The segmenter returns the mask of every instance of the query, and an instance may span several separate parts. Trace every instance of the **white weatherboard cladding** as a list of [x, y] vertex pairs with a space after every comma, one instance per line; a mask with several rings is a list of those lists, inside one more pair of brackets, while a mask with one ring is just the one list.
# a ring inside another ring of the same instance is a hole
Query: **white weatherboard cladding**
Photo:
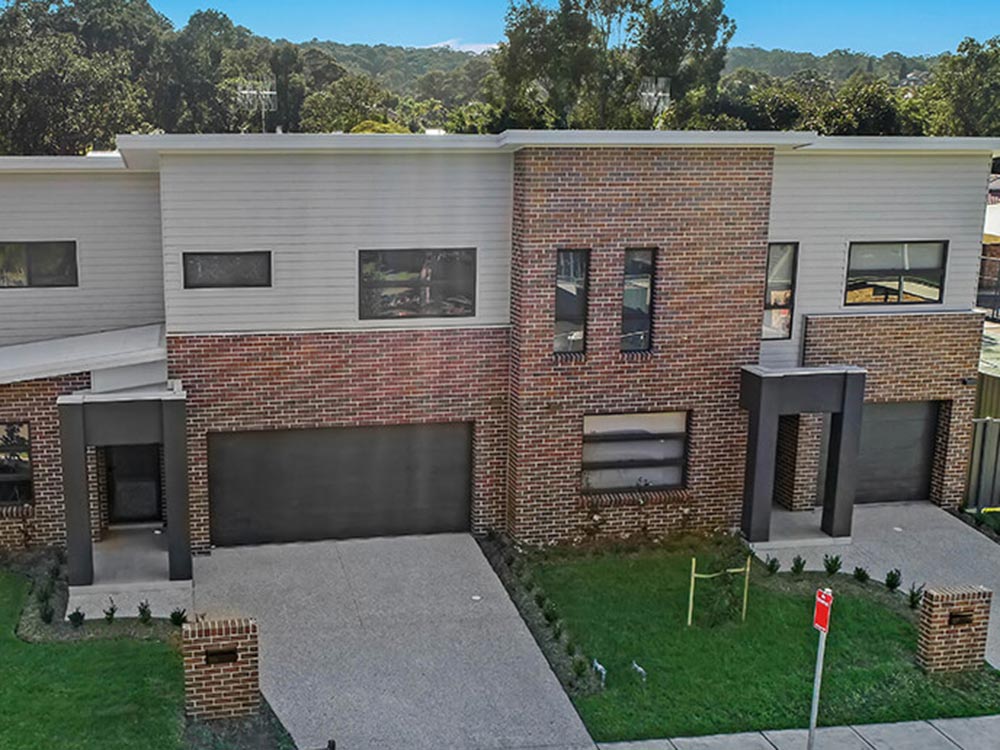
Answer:
[[[799, 242], [792, 339], [761, 342], [761, 364], [773, 367], [800, 366], [804, 316], [821, 313], [890, 314], [967, 310], [973, 307], [981, 253], [982, 231], [990, 160], [987, 154], [820, 154], [775, 153], [769, 236], [771, 242]], [[943, 240], [949, 242], [943, 304], [844, 306], [844, 300], [849, 243], [866, 241]]]
[[[512, 160], [510, 154], [468, 153], [340, 154], [166, 155], [161, 163], [165, 289], [168, 333], [182, 333], [460, 327], [509, 324]], [[358, 316], [358, 252], [362, 249], [463, 248], [476, 247], [477, 286], [476, 317], [361, 321]], [[272, 253], [272, 288], [184, 289], [181, 260], [183, 252], [268, 250]]]
[[49, 173], [50, 174], [0, 174], [0, 242], [76, 240], [79, 286], [54, 288], [0, 288], [0, 346], [163, 322], [164, 316], [158, 183], [156, 174]]

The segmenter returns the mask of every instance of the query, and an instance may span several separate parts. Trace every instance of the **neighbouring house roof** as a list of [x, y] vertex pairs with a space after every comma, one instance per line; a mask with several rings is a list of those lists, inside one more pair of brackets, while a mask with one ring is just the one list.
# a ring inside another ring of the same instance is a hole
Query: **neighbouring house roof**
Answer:
[[162, 324], [143, 326], [0, 347], [0, 384], [50, 377], [74, 373], [160, 361], [166, 358], [165, 332]]

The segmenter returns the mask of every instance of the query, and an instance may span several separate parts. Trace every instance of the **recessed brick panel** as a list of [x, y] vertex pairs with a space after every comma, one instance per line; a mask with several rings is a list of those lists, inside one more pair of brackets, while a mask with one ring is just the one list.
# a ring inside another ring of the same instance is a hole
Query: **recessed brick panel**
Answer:
[[184, 625], [182, 631], [182, 652], [184, 667], [186, 713], [190, 716], [206, 719], [231, 718], [254, 714], [260, 707], [258, 624], [254, 619], [210, 620]]

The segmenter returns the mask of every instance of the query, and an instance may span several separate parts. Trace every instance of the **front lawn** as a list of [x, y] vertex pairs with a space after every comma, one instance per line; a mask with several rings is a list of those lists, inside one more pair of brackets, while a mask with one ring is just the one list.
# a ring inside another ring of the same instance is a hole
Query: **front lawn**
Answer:
[[[880, 583], [859, 584], [847, 575], [804, 574], [768, 576], [759, 563], [754, 566], [747, 623], [723, 616], [719, 624], [708, 626], [720, 588], [736, 582], [699, 584], [695, 627], [685, 627], [691, 554], [698, 554], [700, 570], [739, 558], [740, 551], [732, 541], [678, 543], [667, 547], [614, 552], [551, 552], [533, 560], [530, 575], [551, 603], [570, 637], [589, 660], [595, 658], [607, 668], [607, 686], [602, 691], [581, 691], [571, 697], [597, 742], [801, 727], [807, 725], [818, 634], [810, 627], [815, 588], [829, 585], [835, 593], [820, 713], [821, 725], [882, 722], [1000, 713], [1000, 672], [986, 668], [967, 674], [929, 677], [915, 666], [916, 634], [915, 617], [902, 594], [891, 594]], [[645, 684], [631, 667], [633, 660], [648, 672]], [[885, 571], [870, 571], [879, 578]]]

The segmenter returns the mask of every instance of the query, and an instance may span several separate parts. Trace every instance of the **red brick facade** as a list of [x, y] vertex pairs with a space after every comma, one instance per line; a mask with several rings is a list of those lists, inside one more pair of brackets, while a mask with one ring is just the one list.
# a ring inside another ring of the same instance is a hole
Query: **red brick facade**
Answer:
[[924, 670], [930, 672], [946, 672], [981, 668], [985, 660], [992, 596], [991, 590], [979, 586], [953, 586], [927, 589], [922, 598], [919, 624], [917, 661]]
[[[746, 421], [738, 406], [739, 368], [758, 359], [773, 155], [768, 150], [704, 149], [526, 149], [515, 154], [513, 239], [508, 524], [513, 535], [532, 544], [571, 540], [593, 532], [626, 533], [645, 529], [656, 535], [681, 529], [730, 528], [737, 523], [741, 501]], [[580, 493], [583, 415], [648, 411], [686, 411], [690, 412], [687, 488], [675, 491], [586, 497]], [[560, 247], [589, 250], [588, 313], [585, 354], [553, 354], [556, 252]], [[626, 248], [656, 248], [652, 352], [639, 354], [619, 352], [624, 258]]]
[[231, 718], [255, 713], [260, 705], [259, 668], [259, 634], [257, 622], [253, 619], [212, 620], [184, 625], [182, 633], [182, 652], [184, 664], [186, 714], [204, 719]]

